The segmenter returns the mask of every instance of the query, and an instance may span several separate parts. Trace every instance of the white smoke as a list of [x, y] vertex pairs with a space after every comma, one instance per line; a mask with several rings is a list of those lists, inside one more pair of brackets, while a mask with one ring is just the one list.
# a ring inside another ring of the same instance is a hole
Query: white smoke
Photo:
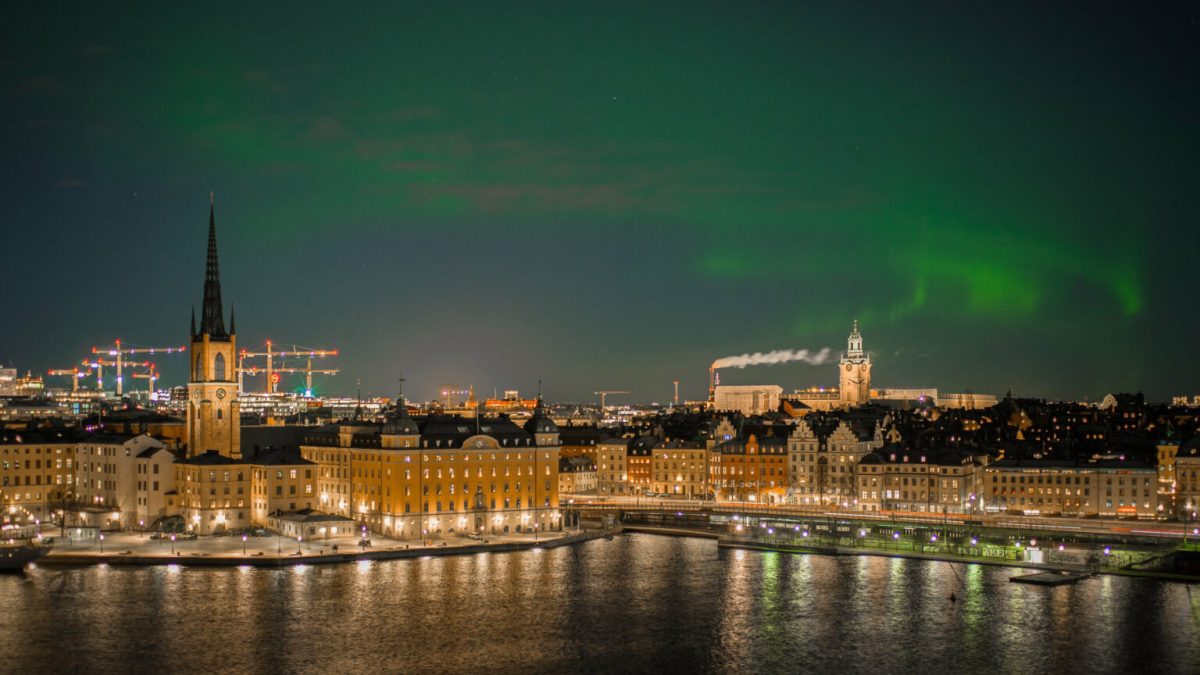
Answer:
[[771, 365], [797, 361], [803, 361], [811, 365], [822, 365], [829, 361], [832, 352], [830, 348], [826, 347], [817, 352], [812, 352], [806, 349], [796, 350], [777, 350], [765, 353], [761, 352], [725, 357], [714, 361], [711, 368], [715, 369], [730, 368], [742, 368], [755, 365]]

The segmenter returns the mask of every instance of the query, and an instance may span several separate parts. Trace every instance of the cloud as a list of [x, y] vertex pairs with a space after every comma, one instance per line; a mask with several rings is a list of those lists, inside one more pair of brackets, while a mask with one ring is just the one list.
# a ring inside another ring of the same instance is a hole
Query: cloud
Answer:
[[439, 106], [429, 105], [418, 105], [399, 108], [393, 110], [384, 115], [384, 119], [391, 122], [402, 123], [420, 120], [430, 120], [439, 118], [441, 112]]
[[346, 127], [341, 122], [331, 117], [323, 116], [316, 119], [309, 127], [305, 135], [312, 140], [325, 141], [333, 141], [348, 138], [350, 134]]
[[280, 93], [286, 91], [287, 87], [269, 71], [262, 69], [248, 69], [243, 76], [245, 82], [252, 88], [263, 92], [272, 93]]
[[409, 186], [410, 193], [418, 200], [434, 201], [448, 196], [466, 201], [481, 212], [498, 213], [513, 211], [558, 211], [571, 210], [608, 211], [631, 207], [634, 201], [622, 186], [617, 184], [595, 184], [549, 185], [534, 183], [462, 183], [449, 185], [422, 183]]

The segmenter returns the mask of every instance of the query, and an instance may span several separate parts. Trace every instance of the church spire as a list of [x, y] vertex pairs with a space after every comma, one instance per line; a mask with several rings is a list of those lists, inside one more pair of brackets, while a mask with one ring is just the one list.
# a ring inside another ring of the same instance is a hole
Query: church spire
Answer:
[[215, 218], [214, 195], [210, 192], [210, 218], [206, 267], [200, 332], [215, 337], [227, 337], [224, 325], [220, 286], [217, 247], [215, 227]]

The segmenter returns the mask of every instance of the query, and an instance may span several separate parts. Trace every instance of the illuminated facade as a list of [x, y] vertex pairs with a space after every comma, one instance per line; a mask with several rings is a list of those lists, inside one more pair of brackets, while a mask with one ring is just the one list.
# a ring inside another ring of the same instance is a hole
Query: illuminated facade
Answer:
[[598, 446], [596, 467], [597, 473], [597, 490], [600, 495], [620, 495], [629, 493], [627, 461], [628, 463], [628, 451], [632, 441], [628, 438], [607, 438], [602, 440]]
[[210, 218], [201, 325], [197, 331], [194, 313], [192, 318], [190, 363], [191, 371], [188, 386], [187, 427], [187, 453], [192, 456], [213, 450], [226, 457], [240, 460], [240, 412], [237, 400], [239, 395], [236, 367], [236, 330], [232, 314], [229, 331], [225, 328], [219, 276], [214, 207], [210, 199]]
[[781, 503], [788, 492], [788, 474], [787, 470], [788, 450], [784, 439], [772, 437], [759, 439], [754, 433], [744, 440], [734, 439], [721, 443], [710, 452], [709, 468], [712, 490], [718, 500], [743, 501], [766, 503]]
[[1180, 520], [1195, 523], [1200, 517], [1200, 435], [1181, 445], [1173, 455], [1173, 469], [1171, 473], [1173, 483], [1172, 508], [1167, 510]]
[[707, 464], [709, 452], [703, 443], [687, 441], [669, 440], [658, 444], [652, 451], [651, 467], [652, 481], [651, 491], [658, 494], [666, 494], [700, 498], [708, 494], [708, 468]]
[[452, 533], [477, 535], [562, 529], [559, 511], [559, 432], [540, 404], [522, 429], [505, 417], [430, 417], [420, 427], [401, 403], [384, 425], [332, 424], [308, 436], [301, 448], [302, 456], [316, 466], [317, 508], [354, 519], [374, 532], [397, 538], [420, 538]]
[[[857, 491], [857, 510], [867, 512], [904, 512], [969, 514], [978, 510], [976, 459], [965, 453], [941, 453], [930, 455], [921, 452], [907, 451], [893, 447], [870, 453], [857, 463], [854, 471]], [[986, 462], [986, 454], [980, 460]]]
[[840, 404], [847, 406], [855, 406], [867, 403], [870, 398], [870, 383], [871, 365], [870, 356], [863, 349], [863, 341], [862, 336], [859, 332], [857, 320], [855, 320], [850, 334], [848, 338], [848, 347], [839, 364], [839, 384]]
[[1161, 517], [1156, 467], [1138, 462], [1117, 460], [1083, 461], [1041, 460], [1018, 460], [1004, 459], [983, 468], [983, 509], [992, 512], [1013, 512], [1028, 515], [1054, 515], [1156, 518]]
[[884, 442], [882, 427], [876, 424], [870, 433], [859, 424], [845, 420], [814, 420], [806, 418], [798, 422], [787, 440], [788, 470], [790, 478], [789, 499], [790, 503], [834, 505], [857, 510], [857, 488], [855, 480], [855, 467], [861, 459], [874, 450], [882, 447]]
[[150, 522], [166, 513], [164, 495], [174, 488], [173, 456], [160, 441], [146, 435], [86, 434], [73, 429], [0, 432], [0, 504], [12, 516], [18, 515], [47, 522], [61, 518], [64, 511], [67, 522], [104, 528], [133, 527]]

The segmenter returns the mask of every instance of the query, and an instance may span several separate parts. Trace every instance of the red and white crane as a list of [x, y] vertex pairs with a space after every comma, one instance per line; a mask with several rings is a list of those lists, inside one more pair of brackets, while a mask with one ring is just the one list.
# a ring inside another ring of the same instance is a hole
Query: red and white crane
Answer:
[[151, 363], [147, 371], [139, 373], [135, 373], [131, 376], [136, 379], [148, 379], [147, 401], [153, 396], [155, 382], [157, 381], [158, 377], [155, 364]]
[[70, 376], [72, 384], [72, 392], [77, 392], [79, 389], [79, 381], [87, 376], [87, 371], [76, 368], [70, 369], [51, 369], [46, 373], [51, 376]]
[[[238, 370], [239, 391], [244, 391], [244, 374], [257, 375], [262, 373], [266, 375], [265, 393], [275, 393], [279, 380], [278, 373], [287, 373], [306, 372], [307, 391], [311, 393], [313, 373], [326, 374], [338, 374], [338, 369], [312, 369], [312, 359], [338, 356], [338, 350], [315, 349], [293, 345], [283, 349], [274, 349], [273, 341], [267, 340], [265, 346], [265, 351], [253, 351], [243, 350], [239, 353]], [[308, 367], [303, 369], [282, 367], [276, 367], [275, 360], [289, 358], [308, 358]], [[247, 358], [266, 358], [265, 368], [244, 365]]]
[[[147, 367], [151, 365], [151, 362], [135, 362], [124, 360], [93, 359], [95, 360], [84, 360], [80, 364], [97, 371], [97, 391], [103, 391], [103, 369], [106, 367], [117, 367], [119, 374], [124, 366], [137, 367]], [[118, 374], [117, 385], [117, 390], [119, 394], [122, 392], [121, 381], [121, 376]]]
[[92, 347], [92, 353], [114, 357], [114, 364], [117, 371], [116, 392], [119, 397], [123, 394], [123, 366], [129, 363], [123, 360], [126, 355], [143, 354], [163, 354], [178, 353], [186, 351], [186, 346], [174, 347], [147, 347], [123, 348], [120, 340], [116, 340], [114, 346], [102, 348]]

